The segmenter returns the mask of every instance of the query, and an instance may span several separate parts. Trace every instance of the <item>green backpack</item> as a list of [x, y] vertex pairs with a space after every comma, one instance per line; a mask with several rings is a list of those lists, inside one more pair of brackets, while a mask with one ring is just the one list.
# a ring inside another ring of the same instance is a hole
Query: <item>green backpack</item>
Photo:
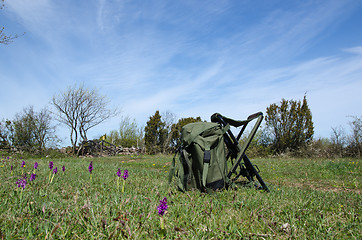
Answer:
[[223, 136], [229, 128], [229, 125], [222, 127], [219, 123], [205, 122], [195, 122], [184, 126], [181, 131], [181, 148], [178, 150], [179, 156], [176, 163], [176, 155], [174, 156], [170, 173], [169, 183], [174, 175], [175, 177], [177, 186], [181, 191], [185, 191], [196, 188], [203, 192], [225, 188], [228, 186], [227, 169], [225, 145]]

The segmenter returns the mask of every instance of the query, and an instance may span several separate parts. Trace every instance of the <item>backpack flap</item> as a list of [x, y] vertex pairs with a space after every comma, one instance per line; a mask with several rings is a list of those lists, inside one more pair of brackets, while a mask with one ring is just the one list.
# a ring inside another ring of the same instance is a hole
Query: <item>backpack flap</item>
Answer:
[[210, 188], [214, 190], [226, 187], [225, 186], [225, 181], [227, 169], [226, 160], [225, 148], [223, 139], [223, 135], [224, 131], [218, 126], [214, 127], [216, 128], [206, 130], [194, 139], [193, 144], [191, 144], [189, 148], [190, 150], [192, 161], [192, 165], [193, 172], [195, 176], [196, 182], [201, 183], [198, 185], [201, 185], [199, 189], [205, 189]]

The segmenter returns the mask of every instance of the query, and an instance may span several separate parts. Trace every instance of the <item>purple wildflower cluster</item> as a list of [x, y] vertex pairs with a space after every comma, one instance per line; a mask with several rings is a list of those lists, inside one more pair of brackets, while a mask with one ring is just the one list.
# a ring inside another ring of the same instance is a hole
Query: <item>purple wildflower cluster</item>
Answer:
[[29, 181], [34, 181], [36, 177], [36, 174], [34, 173], [32, 173], [29, 179]]
[[160, 216], [163, 216], [168, 208], [167, 202], [167, 198], [165, 198], [167, 197], [163, 198], [163, 200], [160, 200], [160, 205], [157, 207], [158, 213]]
[[118, 170], [116, 174], [119, 178], [121, 177], [125, 180], [128, 178], [129, 174], [127, 168], [124, 172], [122, 176], [122, 172], [119, 167]]
[[58, 171], [57, 167], [54, 168], [54, 162], [52, 161], [50, 161], [49, 164], [50, 171], [49, 176], [49, 180], [51, 184], [53, 180], [55, 175]]
[[25, 189], [27, 182], [25, 174], [23, 177], [17, 180], [16, 184], [17, 184], [20, 189], [20, 187], [24, 189]]
[[38, 162], [35, 162], [34, 165], [34, 169], [37, 169], [38, 167]]
[[124, 172], [124, 173], [122, 177], [125, 181], [128, 177], [128, 172], [127, 168]]
[[90, 173], [92, 173], [93, 167], [92, 161], [91, 161], [88, 169]]
[[63, 174], [65, 171], [65, 166], [63, 166], [62, 168]]
[[118, 170], [116, 174], [119, 178], [120, 177], [122, 176], [122, 172], [119, 167]]
[[21, 167], [24, 168], [25, 166], [25, 161], [22, 161]]

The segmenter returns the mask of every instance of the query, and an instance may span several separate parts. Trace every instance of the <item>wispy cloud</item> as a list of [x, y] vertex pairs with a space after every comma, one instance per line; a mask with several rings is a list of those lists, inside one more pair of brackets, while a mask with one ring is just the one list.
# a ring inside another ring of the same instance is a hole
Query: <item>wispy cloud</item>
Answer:
[[[17, 16], [24, 25], [33, 31], [41, 30], [50, 23], [45, 21], [47, 19], [51, 19], [52, 15], [53, 9], [51, 5], [51, 1], [47, 0], [21, 1], [23, 0], [12, 0], [6, 2], [6, 6]], [[38, 25], [38, 28], [34, 27]]]
[[[267, 106], [284, 98], [300, 99], [307, 92], [314, 116], [321, 125], [334, 110], [333, 103], [341, 108], [339, 122], [347, 114], [353, 114], [356, 104], [346, 104], [350, 101], [362, 101], [356, 91], [361, 86], [362, 47], [340, 43], [335, 45], [328, 39], [351, 14], [361, 8], [361, 4], [354, 1], [320, 1], [286, 2], [210, 1], [206, 3], [198, 1], [144, 1], [98, 0], [83, 2], [38, 0], [30, 1], [12, 0], [6, 2], [8, 9], [7, 18], [23, 25], [27, 34], [18, 44], [6, 49], [2, 55], [7, 57], [0, 68], [0, 78], [7, 81], [5, 86], [12, 91], [25, 86], [31, 91], [40, 92], [24, 99], [25, 89], [18, 90], [17, 106], [33, 103], [48, 102], [52, 94], [76, 82], [83, 82], [88, 86], [98, 88], [123, 109], [123, 113], [131, 116], [144, 123], [155, 110], [171, 110], [181, 117], [200, 116], [207, 120], [213, 112], [220, 112], [231, 117], [242, 118], [255, 111], [264, 111]], [[326, 42], [331, 45], [331, 52], [321, 55], [309, 51]]]
[[344, 49], [345, 52], [354, 53], [352, 54], [362, 55], [362, 46], [358, 46], [356, 47]]
[[296, 56], [306, 50], [312, 43], [313, 45], [317, 37], [329, 27], [337, 22], [345, 13], [344, 9], [345, 5], [345, 2], [337, 1], [333, 1], [327, 6], [321, 3], [313, 4], [303, 2], [300, 4], [300, 8], [289, 11], [281, 12], [279, 11], [271, 13], [268, 17], [257, 29], [257, 34], [263, 33], [264, 38], [269, 38], [270, 42], [264, 47], [260, 53], [263, 56], [269, 56], [273, 54], [277, 56], [283, 56], [287, 54], [289, 56]]

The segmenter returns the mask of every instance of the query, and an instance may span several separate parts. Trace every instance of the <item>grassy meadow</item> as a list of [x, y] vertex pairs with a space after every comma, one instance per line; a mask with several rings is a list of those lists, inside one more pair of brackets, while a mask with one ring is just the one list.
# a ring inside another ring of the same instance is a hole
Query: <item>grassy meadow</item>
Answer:
[[[122, 156], [101, 158], [25, 159], [25, 166], [22, 168], [22, 159], [2, 157], [0, 164], [0, 239], [184, 239], [362, 239], [361, 208], [361, 184], [362, 176], [360, 167], [361, 161], [356, 159], [251, 159], [259, 168], [264, 181], [269, 183], [270, 193], [244, 187], [208, 194], [203, 194], [197, 191], [179, 192], [174, 185], [169, 185], [167, 180], [172, 156], [156, 155], [157, 156], [141, 155], [139, 156]], [[161, 230], [157, 207], [166, 196], [168, 208], [163, 218], [165, 230]], [[129, 171], [129, 176], [125, 181], [116, 175], [118, 168]], [[26, 172], [28, 179], [25, 188], [19, 187], [16, 182]], [[53, 161], [58, 170], [56, 174], [50, 173], [49, 161]], [[35, 180], [29, 181], [30, 174], [34, 171], [34, 162], [38, 163]], [[89, 171], [90, 160], [94, 164], [91, 175]], [[124, 192], [121, 191], [124, 182]], [[64, 165], [65, 172], [61, 171]]]

